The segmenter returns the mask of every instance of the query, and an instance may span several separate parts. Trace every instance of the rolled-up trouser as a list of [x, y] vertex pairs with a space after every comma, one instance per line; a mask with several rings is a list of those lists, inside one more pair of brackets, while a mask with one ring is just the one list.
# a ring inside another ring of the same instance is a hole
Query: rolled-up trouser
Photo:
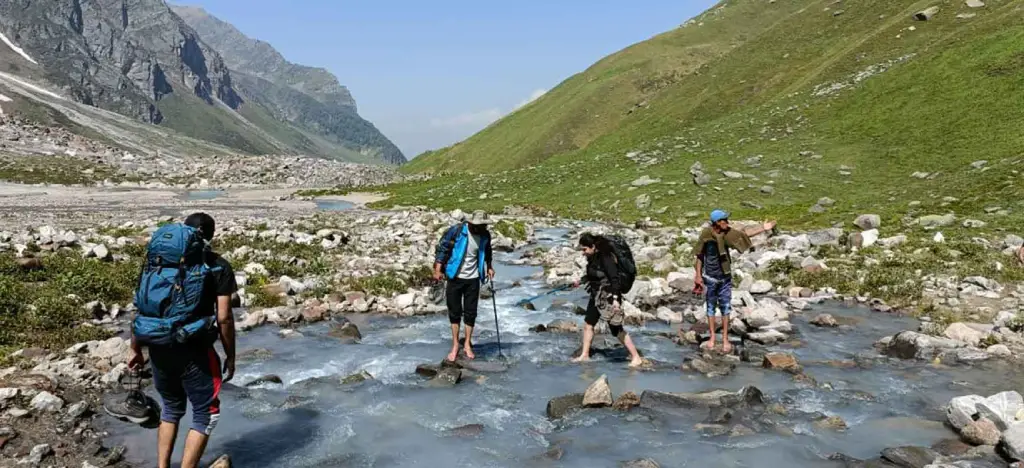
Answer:
[[731, 312], [732, 282], [732, 277], [721, 279], [712, 278], [705, 276], [704, 280], [706, 287], [706, 310], [708, 318], [715, 316], [716, 308], [720, 311], [723, 316], [729, 316]]
[[209, 436], [216, 426], [220, 414], [219, 397], [222, 382], [220, 358], [211, 344], [197, 347], [150, 347], [150, 356], [154, 385], [162, 400], [161, 421], [177, 424], [185, 414], [189, 402], [192, 407], [192, 429]]
[[612, 305], [613, 297], [602, 290], [591, 294], [585, 316], [585, 323], [591, 326], [596, 326], [599, 320], [605, 320], [609, 325], [609, 330], [612, 335], [623, 340], [625, 334], [623, 326], [624, 314], [621, 307], [618, 312], [614, 311]]
[[466, 279], [456, 278], [448, 281], [446, 292], [446, 299], [450, 322], [452, 324], [458, 324], [462, 321], [467, 326], [471, 327], [475, 326], [475, 320], [477, 316], [479, 298], [480, 294], [480, 279]]

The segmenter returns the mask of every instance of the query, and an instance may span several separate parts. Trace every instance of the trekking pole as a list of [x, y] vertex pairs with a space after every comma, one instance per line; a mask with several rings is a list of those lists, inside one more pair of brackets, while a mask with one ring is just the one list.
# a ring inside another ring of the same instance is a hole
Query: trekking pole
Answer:
[[493, 286], [493, 281], [488, 285], [491, 291], [492, 307], [494, 312], [496, 332], [497, 338], [497, 342], [499, 354], [499, 358], [505, 359], [503, 355], [501, 350], [500, 335], [500, 328], [498, 320], [496, 305], [495, 290]]

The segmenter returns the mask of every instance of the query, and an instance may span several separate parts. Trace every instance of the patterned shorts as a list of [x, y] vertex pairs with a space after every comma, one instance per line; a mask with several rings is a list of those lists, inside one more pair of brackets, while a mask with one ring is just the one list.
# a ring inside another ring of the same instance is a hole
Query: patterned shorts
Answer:
[[707, 316], [711, 317], [715, 316], [716, 308], [721, 311], [722, 316], [728, 316], [731, 311], [732, 287], [732, 277], [720, 280], [711, 278], [705, 276], [704, 280], [706, 287], [706, 300]]
[[610, 326], [621, 327], [624, 320], [624, 314], [621, 302], [618, 312], [614, 311], [612, 304], [612, 295], [607, 293], [602, 290], [598, 294], [595, 301], [595, 305], [599, 311], [601, 320], [606, 321]]

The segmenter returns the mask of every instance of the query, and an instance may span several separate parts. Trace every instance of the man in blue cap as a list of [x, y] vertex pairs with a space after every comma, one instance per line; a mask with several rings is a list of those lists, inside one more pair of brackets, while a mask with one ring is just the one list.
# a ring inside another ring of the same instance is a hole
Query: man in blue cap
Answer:
[[714, 350], [716, 322], [715, 313], [717, 308], [722, 314], [723, 351], [728, 354], [733, 349], [727, 337], [730, 323], [732, 280], [730, 248], [744, 253], [753, 249], [751, 237], [773, 229], [776, 223], [772, 220], [757, 227], [750, 227], [744, 230], [732, 229], [729, 224], [729, 214], [722, 210], [714, 210], [710, 215], [710, 225], [702, 231], [693, 249], [696, 257], [694, 282], [697, 290], [706, 293], [706, 305], [710, 331], [710, 339], [703, 345]]

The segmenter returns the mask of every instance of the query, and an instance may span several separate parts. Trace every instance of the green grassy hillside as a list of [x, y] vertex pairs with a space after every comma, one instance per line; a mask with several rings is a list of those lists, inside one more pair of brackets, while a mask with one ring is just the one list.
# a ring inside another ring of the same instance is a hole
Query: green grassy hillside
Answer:
[[[392, 187], [392, 204], [428, 203], [449, 207], [499, 209], [511, 204], [533, 206], [576, 217], [632, 220], [647, 217], [671, 222], [688, 213], [720, 205], [743, 217], [777, 217], [791, 225], [818, 225], [847, 220], [861, 212], [877, 212], [892, 222], [915, 216], [950, 212], [994, 224], [1021, 211], [1019, 182], [1024, 146], [1024, 0], [989, 0], [984, 8], [968, 8], [963, 1], [866, 0], [836, 3], [832, 0], [727, 0], [680, 28], [614, 54], [568, 80], [537, 101], [461, 143], [413, 160], [406, 171], [446, 171], [460, 166], [482, 175], [445, 175], [429, 182]], [[704, 186], [695, 185], [690, 169], [698, 161], [711, 180]], [[941, 9], [930, 21], [915, 21], [913, 14], [933, 4]], [[824, 196], [837, 202], [825, 210], [810, 210]], [[631, 182], [645, 175], [659, 182], [634, 187]], [[925, 178], [911, 177], [916, 172], [930, 174]]]

